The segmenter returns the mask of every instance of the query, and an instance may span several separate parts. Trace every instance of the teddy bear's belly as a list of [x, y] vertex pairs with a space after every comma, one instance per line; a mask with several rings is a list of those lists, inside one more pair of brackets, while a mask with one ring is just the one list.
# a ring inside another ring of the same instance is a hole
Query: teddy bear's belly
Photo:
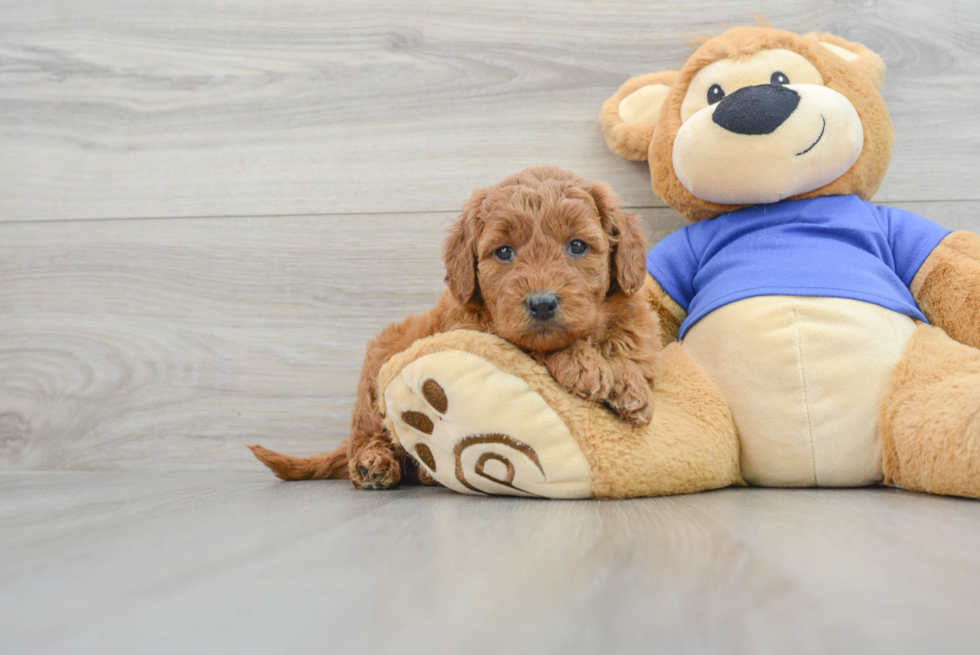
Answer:
[[762, 296], [735, 302], [712, 312], [689, 330], [681, 346], [702, 367], [728, 400], [740, 435], [742, 476], [748, 483], [765, 486], [860, 486], [882, 480], [880, 439], [877, 430], [877, 414], [892, 371], [917, 325], [911, 318], [875, 305], [850, 299], [783, 296]]

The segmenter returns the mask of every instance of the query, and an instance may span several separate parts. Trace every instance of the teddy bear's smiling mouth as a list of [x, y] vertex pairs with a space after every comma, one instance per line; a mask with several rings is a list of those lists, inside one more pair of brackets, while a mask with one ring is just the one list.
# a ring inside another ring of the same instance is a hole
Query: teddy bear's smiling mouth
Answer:
[[811, 150], [819, 143], [823, 136], [825, 131], [826, 125], [826, 121], [825, 117], [821, 114], [822, 123], [822, 127], [819, 135], [815, 141], [806, 149], [796, 154], [798, 156], [805, 154]]

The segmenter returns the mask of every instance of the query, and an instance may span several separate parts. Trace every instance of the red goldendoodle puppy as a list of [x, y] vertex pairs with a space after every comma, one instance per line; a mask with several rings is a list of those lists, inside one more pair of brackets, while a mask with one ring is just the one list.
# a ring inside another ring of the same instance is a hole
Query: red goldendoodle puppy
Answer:
[[651, 420], [653, 362], [660, 348], [659, 323], [641, 291], [646, 276], [645, 257], [647, 246], [636, 216], [622, 212], [607, 185], [588, 181], [558, 168], [532, 167], [474, 193], [450, 231], [444, 249], [447, 291], [432, 310], [384, 329], [368, 346], [353, 413], [351, 435], [345, 445], [335, 451], [306, 458], [290, 457], [253, 445], [253, 453], [282, 479], [350, 478], [358, 489], [386, 489], [417, 475], [425, 483], [428, 477], [391, 439], [384, 426], [378, 404], [377, 378], [380, 368], [391, 357], [419, 339], [452, 329], [470, 329], [496, 334], [542, 361], [556, 380], [577, 396], [604, 403], [626, 421], [644, 425]]

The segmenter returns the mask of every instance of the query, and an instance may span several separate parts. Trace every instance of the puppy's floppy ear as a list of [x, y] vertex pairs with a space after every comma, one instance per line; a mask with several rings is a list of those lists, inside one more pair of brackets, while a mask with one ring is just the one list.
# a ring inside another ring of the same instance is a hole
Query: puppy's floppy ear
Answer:
[[886, 65], [879, 55], [860, 43], [848, 41], [841, 37], [825, 32], [810, 32], [806, 36], [817, 40], [821, 46], [849, 63], [870, 79], [875, 84], [876, 88], [881, 89], [883, 85]]
[[646, 256], [648, 245], [643, 233], [639, 217], [622, 211], [617, 200], [609, 187], [603, 183], [592, 183], [590, 191], [599, 212], [603, 228], [609, 236], [612, 244], [610, 259], [612, 284], [611, 291], [617, 287], [630, 296], [644, 286], [646, 275]]
[[478, 236], [481, 207], [488, 194], [488, 189], [482, 189], [475, 192], [464, 206], [463, 211], [449, 230], [445, 243], [443, 256], [446, 272], [445, 282], [453, 296], [462, 304], [467, 304], [478, 296], [476, 240]]
[[604, 136], [611, 150], [625, 158], [635, 160], [647, 160], [650, 144], [659, 114], [668, 94], [678, 75], [678, 71], [669, 70], [635, 77], [623, 84], [617, 92], [604, 103], [600, 118]]

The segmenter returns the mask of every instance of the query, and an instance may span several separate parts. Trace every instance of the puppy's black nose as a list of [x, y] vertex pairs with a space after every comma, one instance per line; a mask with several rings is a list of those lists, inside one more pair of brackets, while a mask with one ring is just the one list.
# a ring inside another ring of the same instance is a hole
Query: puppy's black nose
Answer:
[[760, 135], [772, 133], [794, 112], [800, 101], [800, 95], [795, 91], [779, 84], [767, 84], [744, 87], [723, 98], [719, 103], [712, 116], [714, 122], [726, 130], [739, 134], [750, 135]]
[[555, 314], [559, 305], [559, 299], [557, 295], [553, 293], [541, 292], [530, 294], [526, 299], [525, 303], [528, 312], [534, 319], [543, 321], [552, 318]]

